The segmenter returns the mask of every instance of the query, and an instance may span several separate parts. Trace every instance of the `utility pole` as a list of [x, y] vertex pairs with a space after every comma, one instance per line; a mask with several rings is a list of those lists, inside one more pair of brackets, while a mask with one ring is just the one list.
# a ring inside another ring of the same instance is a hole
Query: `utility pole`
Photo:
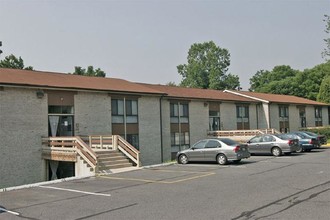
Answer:
[[[2, 41], [0, 41], [0, 48], [2, 46]], [[0, 56], [2, 54], [2, 50], [0, 49]]]

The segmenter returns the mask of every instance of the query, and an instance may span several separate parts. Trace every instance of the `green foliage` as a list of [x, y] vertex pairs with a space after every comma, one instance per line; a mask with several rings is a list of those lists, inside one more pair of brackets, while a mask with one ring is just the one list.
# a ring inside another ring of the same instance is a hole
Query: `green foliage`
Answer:
[[173, 87], [177, 86], [175, 82], [171, 81], [165, 84], [168, 86], [172, 86]]
[[329, 60], [330, 56], [330, 35], [329, 37], [330, 33], [330, 16], [328, 15], [324, 15], [325, 19], [323, 21], [327, 22], [326, 23], [326, 27], [325, 32], [327, 33], [328, 37], [329, 38], [324, 39], [325, 43], [326, 43], [326, 47], [323, 51], [322, 53], [322, 57], [326, 59], [327, 60]]
[[105, 77], [106, 75], [106, 73], [99, 68], [94, 70], [94, 67], [93, 66], [89, 66], [88, 65], [87, 70], [79, 66], [75, 66], [75, 71], [71, 74], [78, 75], [88, 76], [101, 77]]
[[24, 62], [22, 58], [20, 57], [18, 58], [12, 54], [10, 55], [5, 57], [3, 61], [2, 59], [0, 62], [0, 67], [3, 68], [19, 69], [32, 70], [33, 70], [33, 67], [31, 66], [26, 67], [24, 66]]
[[328, 75], [328, 76], [324, 78], [321, 84], [318, 96], [317, 97], [317, 101], [319, 101], [325, 103], [329, 103], [330, 105], [330, 75]]
[[240, 85], [238, 76], [230, 74], [226, 75], [226, 73], [230, 64], [230, 55], [227, 49], [220, 48], [212, 41], [208, 42], [200, 43], [193, 44], [189, 49], [187, 58], [188, 64], [182, 64], [177, 66], [178, 73], [183, 77], [180, 86], [207, 89], [207, 88], [220, 90], [223, 89], [232, 89], [237, 87]]
[[272, 71], [265, 70], [261, 70], [256, 73], [250, 80], [250, 91], [260, 92], [265, 93], [277, 94], [292, 95], [305, 98], [312, 100], [316, 100], [320, 90], [320, 86], [323, 80], [326, 76], [330, 75], [330, 61], [316, 66], [311, 69], [306, 69], [303, 71], [295, 70], [288, 66], [278, 66], [274, 67]]

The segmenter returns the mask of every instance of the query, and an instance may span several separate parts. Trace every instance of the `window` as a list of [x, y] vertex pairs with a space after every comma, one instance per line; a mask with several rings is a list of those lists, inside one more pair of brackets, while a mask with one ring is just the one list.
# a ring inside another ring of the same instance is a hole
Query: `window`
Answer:
[[249, 106], [247, 105], [237, 105], [236, 107], [237, 125], [237, 129], [239, 130], [243, 130], [250, 129], [249, 124]]
[[305, 107], [299, 107], [299, 111], [300, 125], [302, 127], [306, 127], [306, 114]]
[[315, 126], [322, 126], [322, 107], [315, 107]]
[[[125, 100], [125, 107], [124, 104], [124, 99], [113, 99], [111, 100], [112, 108], [112, 123], [124, 123], [124, 116], [125, 114], [126, 122], [127, 123], [138, 123], [138, 107], [137, 100]], [[125, 108], [125, 112], [124, 110]]]
[[137, 101], [135, 100], [126, 100], [126, 123], [138, 123], [138, 108]]
[[178, 108], [178, 104], [174, 103], [171, 103], [170, 106], [170, 122], [173, 123], [179, 123], [179, 119], [178, 115], [179, 117]]
[[204, 148], [205, 145], [207, 141], [205, 140], [201, 140], [203, 141], [200, 141], [193, 146], [195, 148], [200, 149]]
[[185, 132], [181, 133], [175, 132], [176, 133], [171, 133], [171, 145], [174, 146], [185, 145], [189, 145], [190, 143], [189, 132]]
[[139, 135], [137, 134], [128, 134], [126, 135], [127, 137], [126, 141], [127, 139], [127, 143], [128, 142], [137, 149], [139, 150]]
[[174, 103], [170, 103], [170, 119], [171, 123], [189, 123], [189, 115], [188, 104]]
[[210, 109], [209, 114], [209, 130], [212, 131], [216, 131], [220, 130], [220, 112], [218, 111], [211, 111]]
[[189, 115], [188, 108], [188, 104], [180, 104], [180, 122], [183, 123], [188, 123], [189, 121]]
[[48, 110], [49, 114], [74, 114], [73, 110], [73, 106], [48, 106]]
[[289, 113], [288, 106], [279, 106], [279, 117], [284, 118], [288, 118], [289, 117]]
[[289, 107], [285, 105], [279, 105], [279, 124], [280, 132], [285, 133], [289, 132]]
[[124, 123], [124, 101], [120, 99], [113, 99], [111, 100], [112, 116], [112, 123]]
[[216, 148], [222, 145], [217, 141], [213, 140], [209, 140], [206, 145], [205, 148]]

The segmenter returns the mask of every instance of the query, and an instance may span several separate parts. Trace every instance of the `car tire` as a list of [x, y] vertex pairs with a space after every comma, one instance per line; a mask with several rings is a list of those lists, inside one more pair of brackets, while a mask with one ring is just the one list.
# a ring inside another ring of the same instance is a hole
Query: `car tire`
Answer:
[[278, 147], [273, 147], [271, 151], [272, 155], [276, 157], [278, 157], [282, 155], [282, 150]]
[[302, 153], [303, 151], [303, 147], [301, 146], [299, 146], [298, 150], [295, 151], [298, 153]]
[[223, 154], [218, 154], [216, 159], [217, 159], [218, 164], [223, 165], [227, 164], [228, 160], [226, 156]]
[[178, 163], [183, 164], [187, 164], [188, 162], [188, 158], [185, 154], [181, 154], [178, 158]]

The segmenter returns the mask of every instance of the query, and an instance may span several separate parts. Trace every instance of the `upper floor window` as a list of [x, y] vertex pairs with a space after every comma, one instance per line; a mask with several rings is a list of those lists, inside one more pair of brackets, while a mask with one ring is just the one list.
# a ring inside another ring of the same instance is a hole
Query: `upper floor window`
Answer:
[[288, 118], [289, 116], [289, 111], [288, 106], [279, 106], [279, 117], [284, 118]]
[[237, 119], [238, 118], [249, 118], [249, 107], [247, 106], [236, 106]]
[[322, 107], [315, 107], [315, 126], [322, 126]]
[[171, 123], [189, 123], [189, 111], [188, 104], [182, 103], [170, 103], [170, 119]]
[[128, 123], [137, 123], [138, 121], [138, 105], [137, 100], [131, 100], [117, 99], [113, 99], [111, 100], [112, 108], [112, 123], [124, 123], [124, 116], [125, 118], [125, 122]]

